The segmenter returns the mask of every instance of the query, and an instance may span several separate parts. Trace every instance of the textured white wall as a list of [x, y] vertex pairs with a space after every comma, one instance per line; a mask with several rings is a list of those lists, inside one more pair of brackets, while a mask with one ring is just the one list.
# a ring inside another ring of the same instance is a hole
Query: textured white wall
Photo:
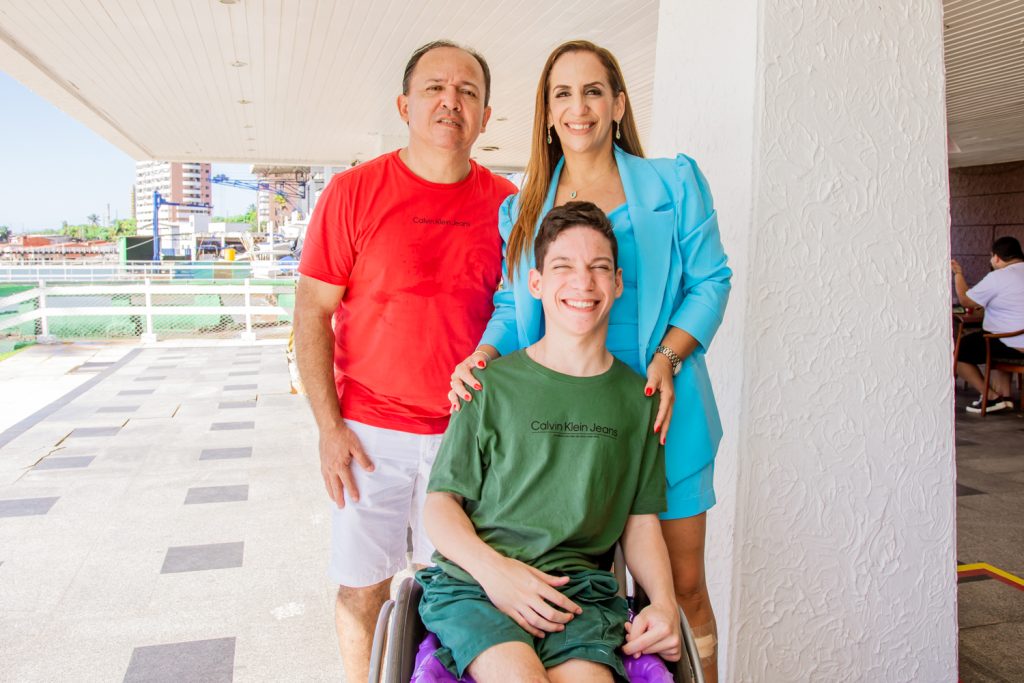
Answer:
[[948, 271], [949, 246], [940, 0], [819, 2], [662, 0], [652, 152], [686, 151], [698, 159], [712, 182], [726, 243], [738, 274], [729, 313], [710, 357], [728, 435], [721, 452], [716, 480], [721, 502], [710, 517], [709, 568], [721, 633], [729, 649], [722, 667], [727, 680], [784, 682], [825, 680], [950, 681], [956, 679], [953, 420], [951, 394]]
[[714, 2], [661, 0], [651, 136], [646, 151], [650, 156], [672, 156], [680, 151], [694, 157], [709, 180], [719, 217], [721, 233], [734, 273], [730, 300], [724, 321], [714, 341], [708, 361], [723, 424], [724, 435], [715, 467], [715, 489], [720, 503], [709, 513], [706, 561], [709, 589], [720, 631], [720, 669], [728, 661], [730, 641], [726, 636], [732, 601], [736, 482], [742, 388], [745, 375], [743, 347], [747, 293], [748, 244], [752, 203], [752, 166], [754, 124], [757, 5], [756, 0], [718, 0]]

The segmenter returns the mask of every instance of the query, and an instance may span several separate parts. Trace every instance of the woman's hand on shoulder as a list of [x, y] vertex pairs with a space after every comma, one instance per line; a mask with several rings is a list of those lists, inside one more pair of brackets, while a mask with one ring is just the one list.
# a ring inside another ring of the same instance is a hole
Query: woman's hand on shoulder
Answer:
[[491, 358], [485, 351], [478, 349], [455, 367], [451, 375], [450, 384], [451, 389], [448, 394], [448, 398], [450, 405], [450, 413], [458, 412], [462, 401], [472, 401], [472, 396], [467, 387], [471, 387], [477, 391], [482, 390], [482, 386], [472, 370], [479, 369], [485, 369]]
[[659, 395], [659, 408], [653, 429], [655, 433], [659, 433], [661, 445], [665, 444], [672, 415], [674, 400], [674, 374], [672, 364], [665, 355], [656, 352], [647, 369], [647, 383], [645, 387], [645, 395], [652, 396], [656, 391]]

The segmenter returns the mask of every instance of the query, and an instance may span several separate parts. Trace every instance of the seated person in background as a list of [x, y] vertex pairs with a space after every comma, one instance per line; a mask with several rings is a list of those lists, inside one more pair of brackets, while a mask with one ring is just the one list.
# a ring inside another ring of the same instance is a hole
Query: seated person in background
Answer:
[[[623, 288], [614, 234], [605, 213], [589, 202], [571, 202], [553, 210], [543, 219], [534, 245], [538, 268], [528, 272], [530, 292], [543, 304], [545, 334], [536, 344], [491, 362], [479, 380], [488, 387], [454, 415], [432, 470], [424, 512], [426, 531], [437, 549], [434, 566], [416, 575], [425, 590], [419, 611], [427, 628], [437, 635], [442, 645], [436, 656], [458, 677], [467, 671], [480, 683], [517, 680], [604, 681], [626, 677], [617, 649], [630, 656], [653, 652], [675, 661], [681, 654], [679, 623], [668, 556], [656, 514], [666, 508], [663, 452], [653, 427], [659, 403], [643, 396], [644, 380], [606, 350], [609, 311]], [[629, 568], [652, 602], [627, 625], [627, 607], [607, 566], [611, 550], [620, 538]]]
[[[1001, 237], [993, 243], [990, 262], [993, 270], [973, 287], [968, 288], [961, 267], [955, 260], [951, 262], [957, 296], [963, 307], [984, 307], [983, 330], [992, 333], [1004, 333], [1024, 329], [1024, 253], [1018, 240], [1012, 237]], [[956, 372], [981, 394], [984, 390], [984, 377], [977, 366], [985, 362], [985, 337], [978, 332], [961, 338]], [[1005, 373], [993, 372], [991, 377], [987, 410], [990, 412], [1013, 408], [1010, 392], [1009, 378]], [[1024, 358], [1024, 334], [1013, 337], [991, 340], [992, 355], [999, 358]], [[982, 401], [981, 397], [966, 408], [967, 412], [980, 413]]]

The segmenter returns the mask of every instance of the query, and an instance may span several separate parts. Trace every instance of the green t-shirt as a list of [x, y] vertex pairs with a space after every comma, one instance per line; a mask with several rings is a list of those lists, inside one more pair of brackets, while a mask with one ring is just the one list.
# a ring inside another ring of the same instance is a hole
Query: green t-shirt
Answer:
[[[666, 510], [663, 450], [653, 429], [659, 399], [644, 397], [645, 380], [617, 359], [605, 373], [592, 377], [575, 377], [555, 372], [531, 360], [524, 350], [493, 361], [479, 377], [483, 389], [452, 418], [432, 470], [427, 491], [449, 492], [463, 496], [465, 509], [480, 538], [498, 552], [546, 572], [570, 572], [595, 569], [621, 536], [629, 515], [658, 513]], [[472, 577], [437, 552], [433, 560], [451, 576], [470, 582]]]

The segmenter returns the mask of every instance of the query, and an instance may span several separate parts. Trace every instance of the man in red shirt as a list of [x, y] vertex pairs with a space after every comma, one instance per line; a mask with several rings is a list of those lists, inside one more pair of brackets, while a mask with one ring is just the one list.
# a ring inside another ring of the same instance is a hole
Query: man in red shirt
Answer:
[[501, 277], [501, 240], [497, 228], [497, 207], [516, 187], [470, 160], [471, 148], [489, 118], [490, 73], [483, 57], [444, 40], [417, 49], [407, 64], [397, 110], [409, 129], [408, 146], [360, 165], [334, 178], [320, 197], [307, 232], [300, 267], [294, 321], [298, 365], [319, 430], [320, 470], [333, 505], [330, 576], [338, 585], [336, 623], [347, 680], [366, 680], [374, 619], [388, 594], [391, 577], [406, 565], [407, 529], [412, 529], [413, 562], [427, 564], [433, 549], [423, 529], [421, 515], [430, 468], [449, 418], [449, 370], [474, 349], [492, 312], [492, 297]]

